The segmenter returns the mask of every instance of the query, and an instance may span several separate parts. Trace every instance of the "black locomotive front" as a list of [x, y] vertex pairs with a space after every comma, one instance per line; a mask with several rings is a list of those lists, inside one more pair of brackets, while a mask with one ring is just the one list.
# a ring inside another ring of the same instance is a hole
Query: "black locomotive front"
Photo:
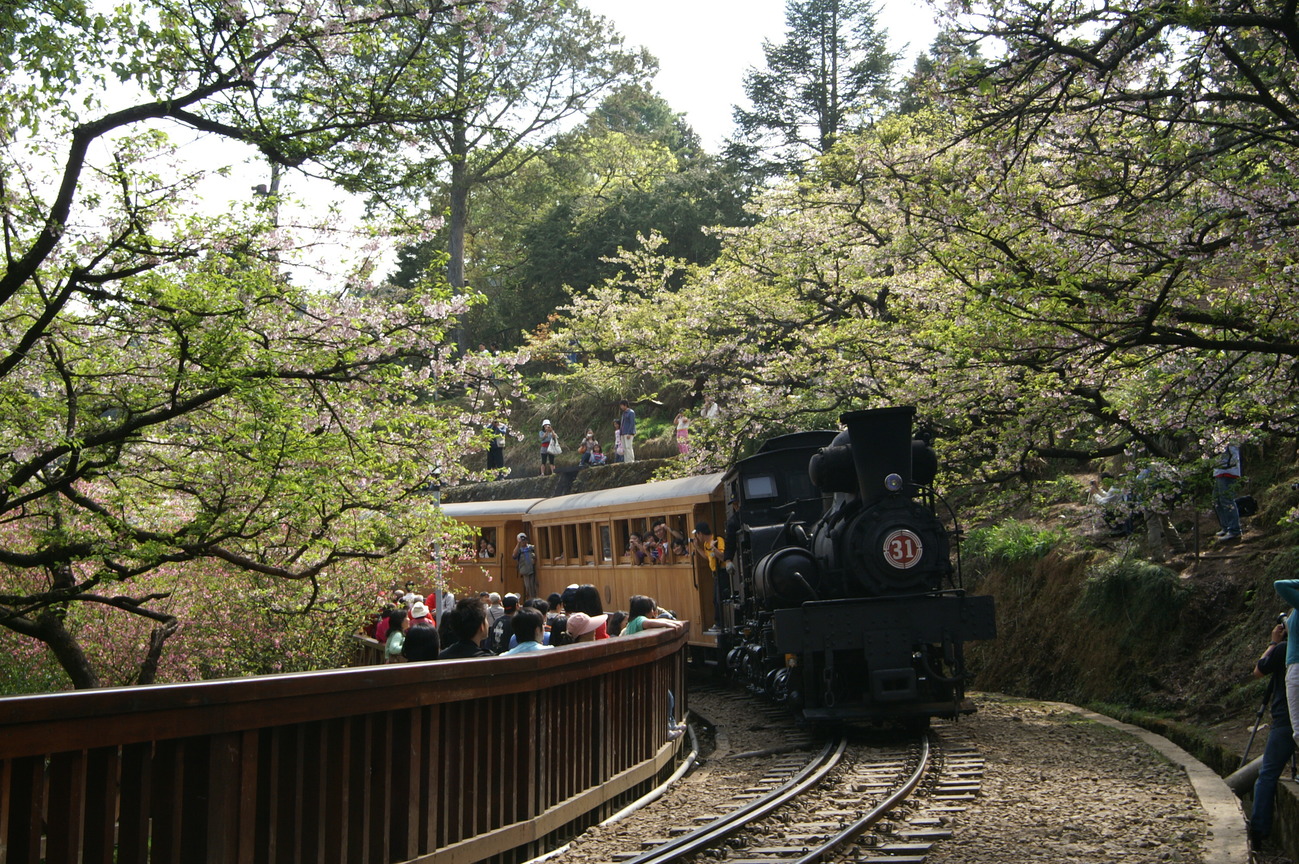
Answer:
[[[737, 465], [726, 478], [728, 496], [735, 507], [729, 534], [737, 549], [738, 577], [729, 603], [730, 665], [752, 684], [809, 718], [912, 722], [973, 711], [965, 695], [964, 641], [995, 636], [993, 598], [965, 596], [951, 562], [950, 533], [936, 512], [932, 484], [938, 464], [927, 442], [912, 439], [913, 407], [856, 411], [841, 416], [846, 432], [789, 435]], [[794, 472], [800, 468], [804, 478], [802, 490]]]

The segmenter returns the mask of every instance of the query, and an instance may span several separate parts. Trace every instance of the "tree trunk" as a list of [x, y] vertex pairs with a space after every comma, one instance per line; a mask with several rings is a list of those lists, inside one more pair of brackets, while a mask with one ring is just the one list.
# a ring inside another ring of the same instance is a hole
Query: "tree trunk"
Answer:
[[[452, 290], [457, 294], [462, 293], [465, 286], [464, 265], [466, 232], [469, 206], [470, 180], [467, 162], [468, 154], [467, 131], [463, 117], [457, 117], [454, 122], [452, 146], [448, 238], [448, 256], [447, 277]], [[464, 351], [466, 335], [462, 325], [458, 321], [452, 333], [454, 340], [460, 351]]]
[[167, 638], [176, 632], [179, 623], [173, 619], [168, 622], [156, 625], [150, 635], [149, 648], [145, 658], [141, 664], [136, 684], [150, 684], [155, 683], [159, 660]]
[[65, 627], [62, 618], [62, 613], [48, 609], [39, 615], [36, 621], [38, 628], [38, 638], [47, 644], [64, 670], [68, 675], [76, 689], [90, 689], [102, 686], [100, 679], [77, 640]]

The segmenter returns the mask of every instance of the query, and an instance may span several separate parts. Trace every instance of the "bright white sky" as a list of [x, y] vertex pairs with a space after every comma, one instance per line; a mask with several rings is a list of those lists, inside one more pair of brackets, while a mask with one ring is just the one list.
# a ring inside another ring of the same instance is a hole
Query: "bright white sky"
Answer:
[[[588, 9], [611, 20], [630, 46], [644, 45], [660, 62], [660, 71], [654, 85], [675, 111], [683, 112], [707, 150], [715, 153], [732, 130], [732, 106], [743, 101], [742, 75], [750, 68], [765, 66], [762, 44], [764, 39], [780, 44], [785, 34], [785, 0], [580, 0]], [[899, 72], [908, 71], [915, 54], [927, 50], [937, 32], [931, 8], [921, 0], [877, 0], [880, 26], [888, 32], [892, 50], [906, 50], [906, 59], [897, 67]]]

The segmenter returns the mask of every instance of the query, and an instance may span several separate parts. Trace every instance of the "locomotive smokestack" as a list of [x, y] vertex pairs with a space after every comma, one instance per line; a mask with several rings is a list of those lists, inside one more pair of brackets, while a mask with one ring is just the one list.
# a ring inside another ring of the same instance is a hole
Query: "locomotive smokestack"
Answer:
[[889, 494], [892, 490], [886, 484], [886, 478], [895, 474], [901, 481], [900, 489], [904, 489], [912, 483], [912, 422], [916, 410], [913, 405], [851, 412], [841, 415], [840, 420], [846, 427], [851, 439], [853, 460], [863, 503], [867, 505]]

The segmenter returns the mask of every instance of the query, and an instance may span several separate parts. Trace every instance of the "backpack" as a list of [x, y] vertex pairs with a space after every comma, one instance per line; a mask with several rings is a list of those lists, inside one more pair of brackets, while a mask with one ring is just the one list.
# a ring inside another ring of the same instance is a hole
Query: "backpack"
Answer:
[[512, 617], [502, 616], [493, 623], [489, 632], [486, 649], [494, 654], [500, 654], [508, 649], [510, 637], [513, 633], [512, 624]]
[[521, 575], [534, 575], [536, 571], [535, 568], [535, 553], [533, 548], [529, 546], [520, 551], [518, 559], [518, 570]]

